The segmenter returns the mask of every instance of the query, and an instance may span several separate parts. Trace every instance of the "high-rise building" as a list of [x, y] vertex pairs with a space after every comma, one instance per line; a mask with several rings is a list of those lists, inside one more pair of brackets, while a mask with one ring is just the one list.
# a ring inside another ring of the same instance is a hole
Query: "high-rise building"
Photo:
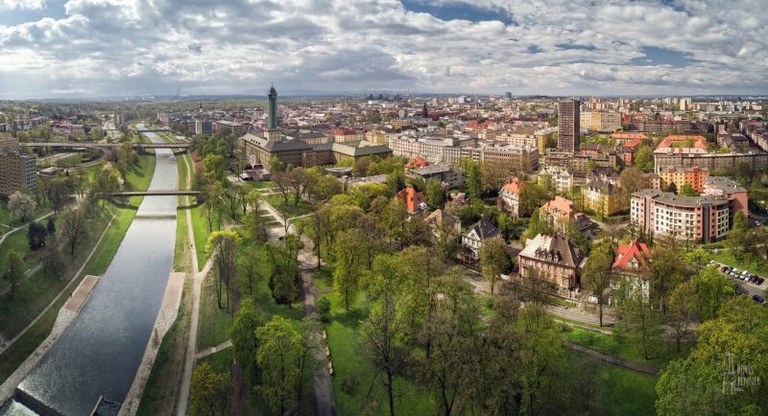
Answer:
[[34, 193], [36, 188], [37, 180], [36, 161], [34, 157], [24, 154], [20, 149], [18, 139], [14, 138], [0, 139], [0, 195], [7, 196], [16, 191], [25, 190]]
[[559, 131], [558, 146], [561, 150], [574, 153], [578, 152], [580, 143], [580, 100], [567, 100], [558, 103], [558, 129]]

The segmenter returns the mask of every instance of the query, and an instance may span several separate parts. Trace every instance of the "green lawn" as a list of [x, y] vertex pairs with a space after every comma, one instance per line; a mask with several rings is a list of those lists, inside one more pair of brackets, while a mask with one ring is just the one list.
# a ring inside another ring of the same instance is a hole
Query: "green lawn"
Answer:
[[682, 350], [678, 352], [674, 341], [662, 342], [663, 346], [658, 348], [658, 353], [647, 362], [638, 348], [633, 348], [623, 339], [616, 335], [607, 335], [577, 328], [570, 329], [570, 341], [575, 344], [590, 348], [609, 355], [617, 357], [621, 359], [635, 363], [659, 368], [665, 366], [670, 360], [686, 357], [690, 351], [691, 344], [682, 344]]
[[[359, 298], [353, 310], [348, 312], [339, 303], [334, 293], [325, 296], [331, 300], [332, 305], [331, 318], [325, 327], [335, 373], [332, 379], [334, 395], [339, 415], [366, 414], [389, 414], [386, 393], [380, 382], [374, 382], [375, 373], [365, 356], [361, 354], [358, 342], [359, 321], [364, 318], [364, 299]], [[411, 381], [399, 376], [395, 382], [396, 395], [395, 408], [397, 414], [416, 415], [435, 414], [440, 406], [432, 395]]]
[[[218, 307], [216, 282], [217, 278], [213, 272], [207, 275], [203, 283], [200, 302], [200, 310], [197, 347], [198, 351], [217, 345], [229, 339], [231, 320], [230, 315], [226, 308], [223, 309]], [[226, 290], [222, 290], [222, 306], [225, 306], [227, 297]]]
[[250, 181], [246, 182], [250, 188], [262, 190], [262, 189], [266, 189], [273, 188], [275, 184], [271, 181]]
[[710, 252], [711, 255], [714, 260], [732, 267], [736, 267], [742, 270], [746, 270], [753, 274], [757, 274], [764, 277], [768, 276], [768, 262], [757, 259], [751, 256], [744, 256], [741, 260], [737, 260], [733, 255], [732, 250], [718, 250], [718, 253]]
[[285, 205], [282, 195], [276, 194], [278, 195], [270, 195], [264, 196], [264, 200], [270, 204], [281, 213], [281, 215], [291, 218], [308, 214], [312, 212], [312, 208], [310, 204], [303, 200], [299, 201], [298, 205], [294, 206], [295, 199], [293, 196], [289, 196], [288, 201], [288, 205]]
[[589, 360], [597, 369], [597, 380], [582, 380], [588, 383], [596, 383], [595, 400], [593, 401], [598, 410], [596, 414], [608, 416], [643, 415], [655, 415], [655, 404], [656, 396], [655, 387], [657, 379], [650, 375], [640, 373], [627, 369], [607, 364], [583, 355], [578, 355], [581, 359]]
[[199, 205], [192, 208], [187, 209], [191, 209], [193, 228], [199, 267], [201, 271], [204, 266], [207, 260], [206, 244], [209, 236], [209, 227], [205, 215], [205, 208], [203, 205]]

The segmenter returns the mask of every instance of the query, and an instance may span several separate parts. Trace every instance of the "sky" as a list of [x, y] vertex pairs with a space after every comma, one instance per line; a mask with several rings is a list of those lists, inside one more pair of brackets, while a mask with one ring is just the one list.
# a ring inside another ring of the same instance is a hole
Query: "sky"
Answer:
[[767, 0], [267, 0], [0, 0], [0, 99], [103, 97], [176, 94], [201, 95], [239, 94], [264, 95], [272, 82], [282, 95], [299, 94], [389, 92], [542, 95], [692, 95], [709, 94], [768, 95], [768, 27], [763, 18]]

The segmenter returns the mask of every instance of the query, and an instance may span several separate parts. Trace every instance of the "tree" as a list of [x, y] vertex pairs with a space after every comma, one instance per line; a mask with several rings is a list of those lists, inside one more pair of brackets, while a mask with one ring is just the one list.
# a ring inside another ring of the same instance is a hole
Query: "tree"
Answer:
[[267, 222], [261, 214], [261, 194], [256, 190], [254, 190], [249, 192], [246, 198], [249, 208], [246, 212], [245, 222], [250, 235], [256, 242], [262, 243], [267, 240], [267, 231], [266, 226]]
[[22, 223], [26, 221], [27, 217], [32, 215], [36, 209], [37, 205], [33, 198], [24, 192], [16, 191], [9, 196], [8, 203], [8, 208], [11, 214], [12, 218], [18, 220]]
[[3, 277], [9, 281], [10, 287], [9, 295], [12, 299], [15, 296], [17, 285], [23, 276], [24, 270], [24, 263], [20, 256], [15, 252], [11, 251], [8, 255], [8, 270], [4, 273]]
[[555, 323], [549, 314], [540, 305], [528, 305], [520, 311], [515, 327], [517, 338], [520, 344], [518, 348], [519, 359], [518, 376], [520, 380], [520, 409], [522, 414], [531, 415], [551, 413], [558, 413], [555, 409], [545, 412], [551, 399], [550, 393], [557, 390], [553, 387], [563, 375], [560, 370], [565, 367], [566, 336]]
[[621, 188], [627, 195], [631, 195], [632, 193], [649, 187], [648, 180], [644, 177], [645, 173], [636, 167], [634, 166], [629, 166], [621, 171], [619, 178], [619, 183]]
[[45, 245], [45, 240], [48, 234], [45, 226], [42, 225], [35, 222], [30, 222], [28, 229], [28, 244], [31, 250], [37, 250]]
[[272, 272], [270, 276], [269, 285], [273, 297], [278, 304], [285, 304], [290, 308], [292, 303], [298, 299], [299, 295], [299, 273], [297, 256], [302, 244], [300, 240], [293, 235], [286, 235], [281, 244], [270, 244], [266, 245], [268, 257], [272, 266]]
[[243, 300], [235, 314], [231, 330], [231, 337], [235, 354], [236, 360], [247, 374], [254, 377], [256, 368], [256, 352], [259, 346], [259, 340], [256, 335], [256, 330], [267, 322], [263, 313], [254, 303], [252, 299], [247, 298]]
[[298, 402], [297, 389], [301, 380], [301, 359], [305, 352], [301, 336], [292, 323], [288, 320], [280, 316], [275, 316], [267, 324], [257, 329], [256, 336], [261, 342], [256, 352], [256, 363], [262, 371], [262, 384], [255, 388], [273, 410], [279, 410], [280, 414], [285, 414], [286, 410]]
[[690, 196], [692, 197], [699, 196], [699, 193], [693, 188], [691, 184], [687, 183], [685, 183], [681, 188], [679, 192], [679, 195], [686, 196]]
[[209, 363], [204, 362], [196, 366], [192, 376], [191, 387], [191, 414], [196, 415], [204, 416], [228, 415], [229, 398], [231, 391], [231, 380], [227, 374], [219, 373], [215, 372]]
[[589, 293], [597, 298], [598, 306], [599, 323], [602, 328], [603, 325], [603, 307], [605, 292], [608, 288], [612, 280], [613, 275], [612, 268], [614, 258], [614, 254], [610, 243], [604, 242], [593, 249], [587, 261], [582, 277], [582, 282]]
[[216, 182], [223, 182], [226, 174], [227, 163], [223, 156], [218, 154], [208, 154], [203, 160], [203, 174], [205, 178], [209, 183]]
[[629, 345], [637, 348], [647, 361], [657, 352], [657, 348], [660, 342], [661, 329], [660, 325], [661, 321], [661, 316], [659, 312], [651, 303], [641, 288], [636, 287], [630, 291], [621, 308], [624, 320], [623, 323], [622, 334], [629, 339]]
[[472, 199], [476, 199], [480, 198], [482, 191], [482, 175], [480, 163], [470, 160], [462, 159], [464, 174], [466, 178], [466, 182], [467, 196]]
[[205, 202], [204, 209], [208, 225], [209, 233], [213, 232], [214, 221], [218, 220], [217, 230], [220, 226], [221, 220], [221, 210], [223, 198], [225, 191], [223, 185], [219, 182], [213, 182], [206, 185], [203, 190], [205, 197]]
[[480, 250], [480, 261], [482, 273], [489, 283], [491, 294], [493, 294], [496, 281], [500, 278], [500, 274], [509, 267], [510, 259], [505, 249], [505, 245], [502, 239], [498, 236], [485, 240]]
[[236, 232], [227, 230], [214, 232], [210, 234], [207, 242], [206, 249], [213, 260], [217, 275], [217, 300], [219, 308], [223, 308], [222, 303], [223, 292], [226, 291], [226, 306], [228, 310], [230, 306], [229, 300], [230, 298], [230, 284], [233, 278], [237, 276], [236, 249], [236, 242], [239, 238]]
[[635, 152], [635, 164], [638, 168], [644, 172], [648, 173], [653, 171], [653, 148], [649, 145], [640, 145]]
[[690, 280], [693, 285], [695, 295], [694, 298], [695, 304], [699, 317], [702, 322], [716, 317], [721, 306], [731, 297], [735, 295], [735, 285], [721, 274], [715, 267], [707, 267], [696, 276]]
[[656, 406], [657, 414], [664, 416], [673, 415], [690, 416], [704, 414], [731, 415], [764, 414], [768, 409], [768, 388], [764, 380], [768, 377], [768, 345], [764, 342], [768, 333], [768, 312], [765, 307], [742, 295], [730, 299], [721, 307], [716, 318], [702, 323], [698, 331], [698, 342], [687, 358], [671, 362], [659, 379], [656, 386], [657, 396]]
[[49, 217], [47, 221], [46, 230], [47, 228], [47, 233], [52, 235], [53, 234], [56, 232], [56, 228], [55, 223], [53, 217]]
[[398, 309], [395, 294], [391, 291], [385, 291], [374, 306], [368, 317], [362, 325], [360, 333], [361, 344], [364, 352], [370, 359], [387, 393], [390, 415], [394, 416], [395, 412], [394, 404], [395, 394], [395, 376], [401, 373], [408, 356], [409, 350], [404, 340], [406, 326]]
[[677, 351], [681, 352], [681, 340], [690, 333], [690, 327], [694, 322], [696, 318], [696, 307], [695, 303], [696, 291], [693, 282], [689, 281], [680, 284], [673, 290], [668, 299], [668, 312], [666, 318], [666, 323], [672, 331], [672, 335], [676, 342]]
[[440, 180], [432, 178], [427, 181], [426, 186], [425, 195], [427, 204], [433, 208], [439, 208], [443, 206], [445, 198], [445, 191]]
[[480, 312], [479, 305], [468, 283], [455, 273], [442, 278], [435, 284], [434, 290], [429, 293], [430, 297], [434, 296], [434, 308], [424, 322], [428, 335], [429, 343], [425, 345], [425, 351], [419, 355], [418, 371], [423, 382], [434, 389], [442, 406], [442, 413], [447, 416], [451, 415], [456, 403], [470, 397], [470, 393], [477, 371], [480, 352], [478, 340]]
[[74, 256], [75, 250], [87, 239], [89, 234], [88, 221], [85, 211], [82, 207], [75, 207], [63, 212], [60, 216], [60, 234], [63, 241], [68, 247], [70, 256]]
[[275, 184], [283, 198], [283, 202], [284, 206], [288, 206], [288, 198], [291, 193], [291, 178], [287, 172], [277, 172], [272, 174], [272, 182]]

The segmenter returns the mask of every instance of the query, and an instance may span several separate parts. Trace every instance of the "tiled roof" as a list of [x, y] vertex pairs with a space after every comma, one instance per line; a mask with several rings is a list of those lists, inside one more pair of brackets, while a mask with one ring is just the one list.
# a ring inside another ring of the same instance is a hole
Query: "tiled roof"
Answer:
[[480, 238], [482, 240], [493, 237], [499, 233], [499, 230], [489, 222], [483, 218], [468, 228], [467, 233], [468, 233], [474, 230]]
[[650, 250], [645, 243], [639, 242], [637, 240], [633, 240], [629, 245], [619, 245], [617, 256], [613, 265], [613, 269], [632, 269], [629, 265], [630, 260], [634, 258], [636, 259], [641, 270], [649, 270], [652, 256]]
[[520, 252], [520, 256], [536, 259], [575, 268], [579, 266], [584, 259], [584, 257], [577, 247], [571, 243], [568, 239], [559, 235], [550, 236], [548, 235], [540, 234], [535, 237], [527, 241], [524, 249]]

